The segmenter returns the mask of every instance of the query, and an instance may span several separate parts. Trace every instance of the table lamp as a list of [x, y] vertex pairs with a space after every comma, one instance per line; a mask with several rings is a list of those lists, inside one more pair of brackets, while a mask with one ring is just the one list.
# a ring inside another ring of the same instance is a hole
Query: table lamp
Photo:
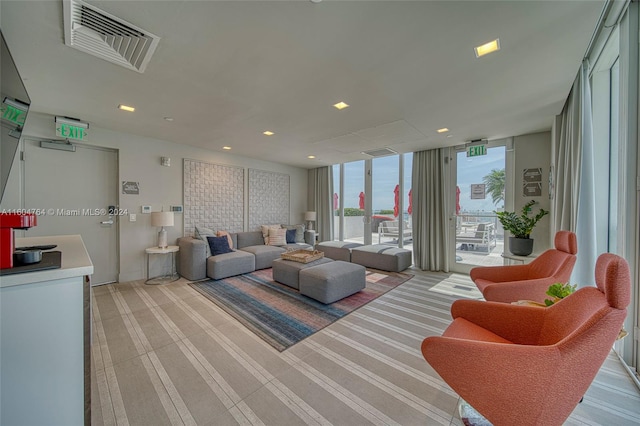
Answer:
[[167, 233], [164, 227], [167, 226], [174, 226], [174, 217], [173, 212], [151, 212], [151, 225], [155, 227], [161, 227], [161, 229], [158, 233], [158, 248], [168, 248], [167, 239]]
[[312, 230], [313, 230], [313, 222], [316, 221], [316, 212], [314, 211], [306, 211], [304, 215], [304, 220], [308, 222], [308, 226], [307, 229]]

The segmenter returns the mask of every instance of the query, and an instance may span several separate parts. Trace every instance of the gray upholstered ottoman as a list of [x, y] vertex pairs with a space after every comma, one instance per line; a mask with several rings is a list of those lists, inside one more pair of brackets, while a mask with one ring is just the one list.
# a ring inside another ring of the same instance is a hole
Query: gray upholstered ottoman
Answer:
[[307, 268], [300, 271], [299, 276], [299, 290], [301, 294], [319, 301], [325, 304], [332, 303], [343, 298], [351, 295], [365, 288], [366, 284], [366, 270], [363, 266], [342, 261], [336, 261]]
[[410, 266], [412, 262], [412, 253], [410, 250], [384, 245], [370, 245], [353, 248], [350, 261], [364, 266], [386, 271], [390, 271], [399, 272], [404, 270]]
[[325, 256], [331, 259], [335, 260], [339, 260], [347, 262], [351, 261], [351, 248], [362, 246], [362, 244], [358, 243], [338, 241], [327, 241], [316, 244], [316, 250], [323, 252]]
[[330, 259], [324, 257], [308, 263], [304, 263], [281, 259], [274, 260], [272, 264], [274, 280], [293, 288], [299, 289], [299, 272], [304, 269], [322, 264], [334, 262]]

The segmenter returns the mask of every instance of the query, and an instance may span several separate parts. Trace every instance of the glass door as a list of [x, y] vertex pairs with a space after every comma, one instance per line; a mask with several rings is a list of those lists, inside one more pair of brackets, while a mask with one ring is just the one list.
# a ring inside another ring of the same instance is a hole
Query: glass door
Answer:
[[381, 244], [412, 249], [412, 211], [411, 182], [413, 153], [378, 157], [368, 160], [333, 165], [334, 191], [333, 195], [334, 227], [334, 240], [357, 242], [364, 244]]
[[336, 173], [343, 178], [339, 180], [340, 191], [334, 192], [334, 207], [337, 214], [334, 218], [334, 228], [339, 231], [337, 240], [353, 242], [364, 243], [365, 239], [366, 200], [365, 189], [365, 161], [356, 161], [334, 166], [334, 186]]
[[467, 273], [475, 266], [492, 266], [503, 265], [504, 231], [494, 212], [504, 210], [505, 200], [506, 166], [506, 148], [503, 140], [468, 148], [464, 145], [452, 151], [452, 187], [455, 192], [451, 199], [455, 204], [451, 211], [454, 212], [452, 219], [452, 233], [453, 240], [450, 255], [453, 256], [451, 269], [456, 272]]

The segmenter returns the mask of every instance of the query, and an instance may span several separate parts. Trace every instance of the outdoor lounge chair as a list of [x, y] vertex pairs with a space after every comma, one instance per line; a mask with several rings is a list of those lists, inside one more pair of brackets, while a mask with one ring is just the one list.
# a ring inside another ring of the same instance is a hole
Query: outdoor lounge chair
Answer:
[[[379, 239], [378, 243], [381, 244], [383, 237], [389, 237], [393, 238], [397, 241], [400, 235], [399, 225], [399, 221], [384, 221], [379, 224], [378, 231], [378, 235]], [[404, 222], [403, 225], [402, 235], [404, 240], [412, 238], [412, 230], [409, 226], [409, 222]]]

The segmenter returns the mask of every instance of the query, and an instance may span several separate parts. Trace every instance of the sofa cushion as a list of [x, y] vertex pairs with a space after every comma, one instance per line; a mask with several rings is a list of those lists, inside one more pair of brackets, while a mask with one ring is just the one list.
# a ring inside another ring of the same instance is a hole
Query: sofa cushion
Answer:
[[219, 230], [216, 235], [219, 237], [224, 236], [226, 236], [228, 240], [229, 247], [232, 249], [234, 248], [233, 241], [233, 240], [230, 233], [226, 231], [223, 231]]
[[280, 254], [286, 251], [284, 248], [275, 246], [263, 245], [255, 245], [242, 248], [241, 250], [253, 254], [255, 257], [255, 268], [256, 270], [268, 268], [272, 267], [272, 263], [275, 259], [280, 258]]
[[280, 228], [270, 228], [269, 231], [268, 245], [275, 246], [283, 246], [287, 244], [286, 239], [286, 229]]
[[211, 251], [208, 242], [207, 237], [210, 236], [215, 237], [216, 233], [212, 230], [208, 228], [197, 226], [195, 226], [195, 237], [207, 243], [206, 246], [207, 257], [212, 256]]
[[233, 276], [251, 272], [255, 270], [255, 258], [252, 254], [239, 250], [228, 253], [209, 257], [206, 263], [206, 272], [208, 277], [217, 280]]
[[269, 230], [272, 229], [278, 229], [282, 227], [279, 225], [261, 225], [261, 230], [263, 238], [263, 244], [268, 244], [269, 236]]
[[296, 243], [295, 237], [296, 235], [296, 230], [294, 229], [287, 229], [286, 232], [286, 242], [287, 244]]
[[295, 230], [295, 241], [291, 241], [293, 242], [300, 243], [304, 243], [305, 241], [304, 237], [305, 231], [305, 225], [300, 224], [296, 225], [289, 225], [281, 224], [282, 228], [284, 228], [288, 230]]
[[226, 236], [214, 237], [209, 236], [207, 238], [212, 255], [212, 256], [216, 256], [222, 254], [229, 253], [233, 251], [229, 246], [228, 238]]
[[241, 249], [245, 247], [257, 245], [264, 245], [263, 234], [259, 231], [251, 231], [247, 232], [239, 232], [231, 236], [235, 238], [236, 248]]

